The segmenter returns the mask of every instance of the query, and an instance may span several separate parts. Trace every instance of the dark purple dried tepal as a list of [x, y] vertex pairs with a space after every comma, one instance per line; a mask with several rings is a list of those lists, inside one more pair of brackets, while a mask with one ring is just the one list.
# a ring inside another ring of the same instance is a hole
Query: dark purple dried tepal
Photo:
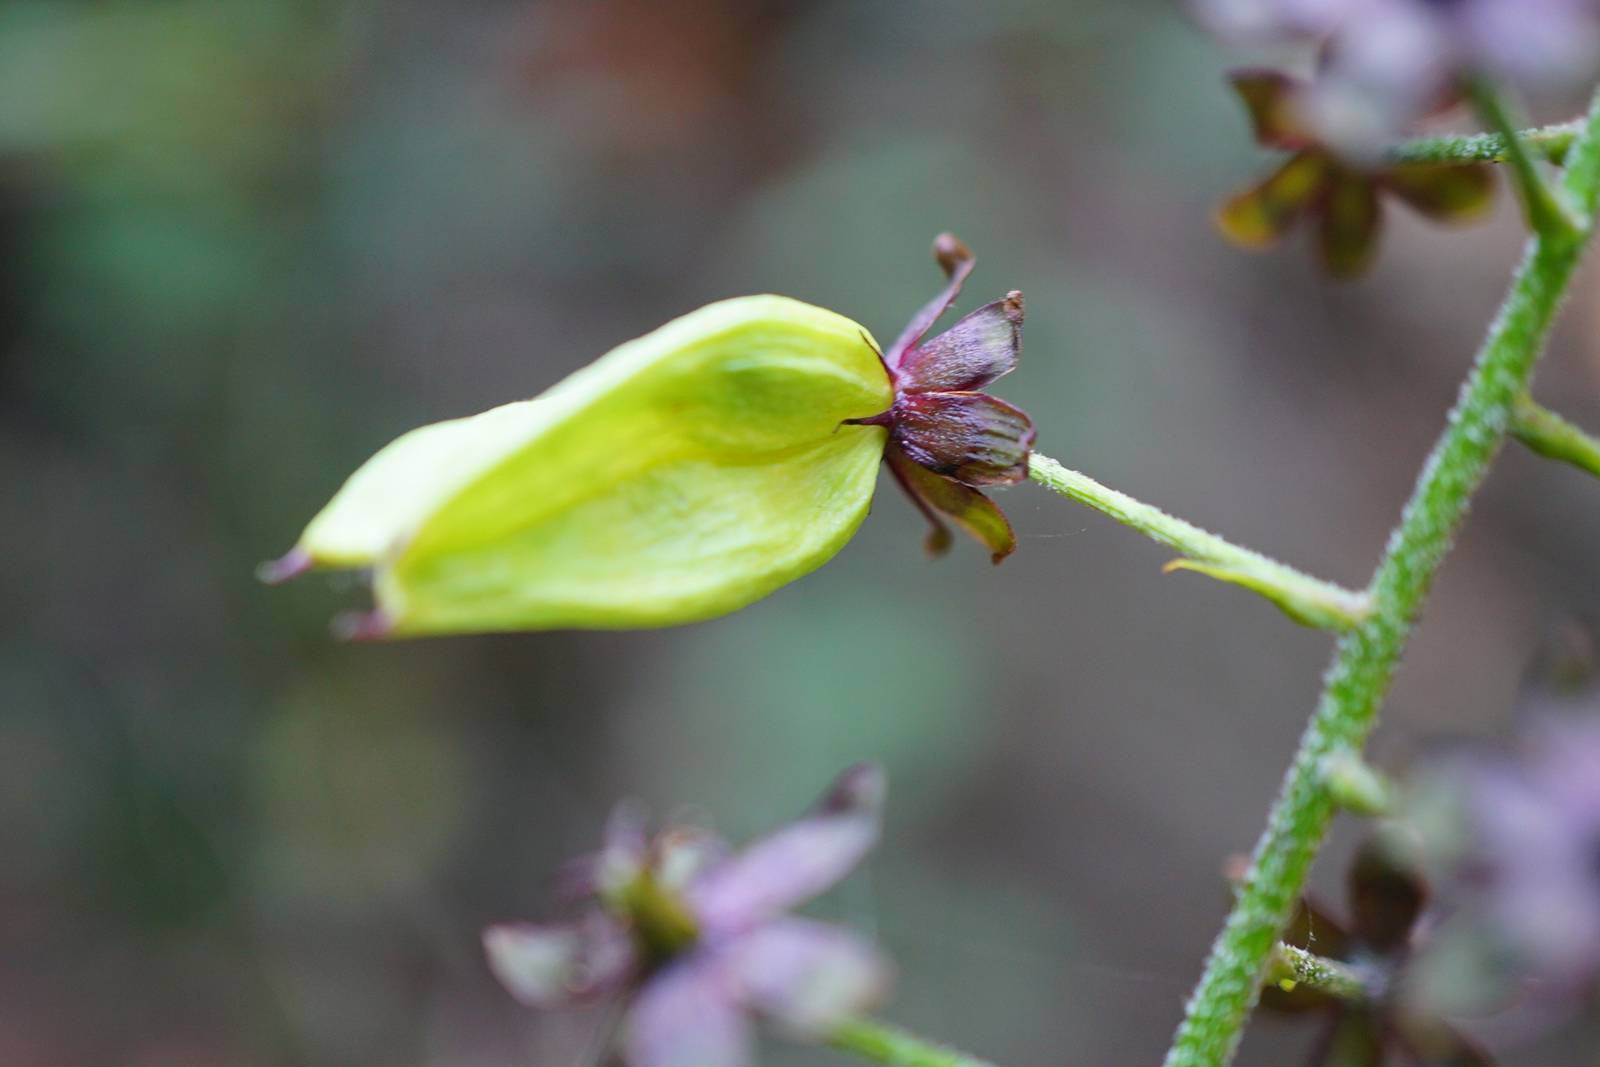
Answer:
[[566, 888], [591, 905], [574, 921], [551, 925], [509, 924], [490, 927], [483, 936], [490, 967], [516, 999], [540, 1009], [614, 999], [627, 1006], [623, 1053], [629, 1067], [742, 1067], [751, 1061], [752, 1019], [765, 1020], [795, 1039], [818, 1039], [880, 999], [889, 984], [890, 967], [875, 949], [844, 929], [784, 914], [842, 879], [876, 843], [885, 791], [884, 775], [877, 766], [859, 765], [845, 772], [810, 813], [734, 855], [715, 836], [695, 827], [670, 827], [651, 838], [634, 812], [625, 806], [612, 817], [601, 852], [574, 863]]
[[1273, 247], [1302, 216], [1315, 219], [1320, 260], [1331, 276], [1346, 278], [1361, 274], [1371, 263], [1383, 222], [1380, 194], [1389, 193], [1436, 222], [1459, 223], [1484, 217], [1492, 203], [1494, 182], [1491, 166], [1477, 163], [1365, 165], [1349, 161], [1330, 149], [1305, 120], [1301, 106], [1308, 89], [1307, 83], [1273, 70], [1244, 70], [1230, 74], [1230, 80], [1249, 112], [1257, 142], [1293, 155], [1265, 179], [1227, 200], [1217, 212], [1217, 226], [1230, 241], [1247, 249]]
[[945, 289], [921, 309], [881, 357], [895, 391], [891, 409], [854, 423], [884, 426], [891, 432], [884, 458], [892, 474], [933, 526], [926, 545], [934, 555], [947, 550], [951, 536], [942, 519], [952, 520], [988, 547], [996, 564], [1015, 550], [1015, 535], [1002, 511], [979, 490], [984, 486], [1011, 485], [1025, 480], [1036, 430], [1026, 413], [980, 390], [1014, 369], [1020, 353], [1023, 297], [1017, 290], [964, 316], [949, 329], [928, 340], [925, 336], [958, 296], [976, 261], [971, 250], [948, 232], [935, 239], [934, 255], [949, 279]]
[[1283, 937], [1286, 943], [1341, 963], [1362, 988], [1362, 994], [1341, 996], [1304, 985], [1269, 986], [1263, 991], [1262, 1006], [1280, 1013], [1320, 1012], [1327, 1016], [1327, 1025], [1311, 1056], [1311, 1067], [1377, 1067], [1388, 1060], [1391, 1050], [1407, 1062], [1448, 1067], [1490, 1067], [1490, 1056], [1412, 995], [1409, 967], [1427, 931], [1424, 913], [1429, 889], [1409, 855], [1415, 846], [1401, 847], [1392, 833], [1372, 838], [1358, 852], [1347, 875], [1351, 923], [1343, 924], [1315, 902], [1304, 898]]

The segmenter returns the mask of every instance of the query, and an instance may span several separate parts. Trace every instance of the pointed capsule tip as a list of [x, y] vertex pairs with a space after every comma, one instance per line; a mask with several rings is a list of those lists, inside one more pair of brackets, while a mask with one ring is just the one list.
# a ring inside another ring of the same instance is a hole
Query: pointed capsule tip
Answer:
[[357, 642], [366, 642], [384, 639], [391, 634], [393, 627], [392, 621], [380, 609], [365, 613], [355, 612], [344, 613], [335, 617], [330, 624], [330, 628], [335, 638], [342, 641]]
[[312, 569], [313, 561], [311, 554], [304, 547], [297, 546], [278, 559], [266, 561], [257, 566], [254, 574], [258, 580], [269, 585], [278, 585], [293, 579]]
[[864, 761], [850, 766], [837, 777], [818, 805], [821, 810], [838, 813], [853, 811], [862, 812], [876, 811], [884, 806], [887, 790], [887, 777], [883, 767], [876, 762]]

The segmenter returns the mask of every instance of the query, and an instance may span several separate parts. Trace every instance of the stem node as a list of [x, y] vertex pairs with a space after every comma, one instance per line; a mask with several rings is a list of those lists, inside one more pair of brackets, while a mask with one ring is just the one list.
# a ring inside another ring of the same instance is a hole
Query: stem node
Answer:
[[1341, 808], [1352, 813], [1367, 816], [1382, 816], [1391, 809], [1392, 788], [1386, 777], [1371, 766], [1354, 748], [1346, 746], [1330, 752], [1323, 758], [1321, 766], [1322, 780], [1332, 800]]
[[1479, 80], [1470, 84], [1469, 93], [1479, 114], [1503, 139], [1505, 154], [1530, 229], [1550, 243], [1579, 244], [1587, 233], [1586, 211], [1582, 222], [1562, 189], [1549, 181], [1519, 130], [1504, 99], [1491, 85]]

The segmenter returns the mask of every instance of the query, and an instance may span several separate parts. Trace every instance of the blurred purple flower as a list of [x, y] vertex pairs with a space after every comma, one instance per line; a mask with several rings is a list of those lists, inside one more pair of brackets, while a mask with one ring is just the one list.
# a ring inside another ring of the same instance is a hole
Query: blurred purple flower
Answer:
[[980, 391], [1015, 367], [1020, 351], [1024, 299], [1017, 290], [970, 313], [930, 340], [925, 336], [956, 299], [976, 263], [972, 251], [957, 238], [946, 232], [935, 239], [934, 256], [949, 280], [945, 289], [919, 311], [881, 358], [896, 392], [890, 410], [855, 422], [888, 427], [890, 435], [884, 459], [895, 478], [933, 527], [925, 545], [934, 555], [946, 551], [952, 539], [942, 519], [949, 518], [986, 546], [997, 564], [1015, 549], [1015, 535], [1003, 512], [979, 490], [986, 486], [1014, 484], [1026, 480], [1035, 431], [1028, 416], [1012, 405]]
[[[1600, 6], [1589, 0], [1365, 0], [1363, 12], [1340, 26], [1330, 39], [1320, 82], [1326, 90], [1317, 105], [1319, 126], [1336, 128], [1345, 115], [1374, 116], [1390, 130], [1398, 130], [1433, 110], [1457, 91], [1463, 78], [1482, 75], [1528, 89], [1551, 88], [1592, 75], [1600, 42]], [[1371, 133], [1356, 126], [1347, 132], [1352, 139]]]
[[1306, 115], [1328, 141], [1352, 152], [1398, 132], [1455, 96], [1463, 78], [1482, 75], [1529, 89], [1552, 88], [1593, 75], [1600, 52], [1600, 3], [1595, 0], [1194, 0], [1198, 17], [1221, 35], [1240, 41], [1303, 39], [1322, 43], [1319, 76], [1305, 103]]
[[1288, 990], [1269, 985], [1263, 992], [1262, 1005], [1269, 1010], [1290, 1014], [1317, 1012], [1328, 1016], [1328, 1024], [1312, 1052], [1311, 1067], [1378, 1067], [1393, 1049], [1410, 1062], [1437, 1067], [1489, 1067], [1490, 1056], [1411, 996], [1409, 966], [1428, 933], [1423, 917], [1429, 890], [1414, 861], [1416, 849], [1392, 828], [1362, 844], [1346, 874], [1350, 920], [1347, 926], [1310, 898], [1303, 899], [1282, 939], [1287, 943], [1346, 964], [1368, 990], [1366, 999], [1347, 1000], [1301, 985]]
[[1517, 989], [1532, 983], [1553, 998], [1583, 994], [1600, 981], [1600, 715], [1545, 717], [1526, 733], [1520, 758], [1448, 762], [1421, 776], [1413, 806], [1433, 845], [1433, 859], [1459, 911], [1451, 923], [1455, 937], [1483, 946], [1476, 955], [1498, 972], [1485, 986]]
[[873, 1004], [887, 988], [890, 967], [874, 949], [843, 929], [784, 914], [842, 879], [876, 843], [885, 788], [883, 773], [874, 765], [858, 765], [845, 772], [810, 813], [734, 855], [702, 829], [672, 826], [650, 839], [635, 811], [621, 807], [609, 823], [601, 851], [572, 865], [563, 881], [568, 895], [591, 903], [574, 922], [552, 925], [508, 924], [489, 927], [483, 936], [490, 967], [515, 998], [532, 1007], [550, 1008], [619, 997], [628, 1004], [623, 1054], [631, 1067], [738, 1067], [750, 1061], [751, 1018], [763, 1018], [797, 1039], [818, 1038]]
[[1370, 0], [1191, 0], [1190, 6], [1197, 18], [1213, 32], [1224, 39], [1243, 44], [1314, 38], [1327, 34], [1349, 19], [1361, 8], [1369, 5]]

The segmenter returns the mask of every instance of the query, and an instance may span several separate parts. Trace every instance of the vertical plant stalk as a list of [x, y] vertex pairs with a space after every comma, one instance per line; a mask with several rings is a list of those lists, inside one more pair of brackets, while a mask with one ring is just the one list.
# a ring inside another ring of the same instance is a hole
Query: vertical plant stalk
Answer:
[[1343, 748], [1359, 753], [1375, 725], [1378, 709], [1418, 613], [1474, 495], [1508, 433], [1517, 401], [1526, 391], [1553, 318], [1569, 284], [1590, 232], [1600, 183], [1600, 98], [1598, 94], [1580, 134], [1569, 151], [1564, 184], [1570, 204], [1581, 212], [1581, 232], [1569, 240], [1558, 229], [1535, 235], [1437, 444], [1425, 464], [1372, 582], [1372, 614], [1340, 639], [1325, 686], [1225, 924], [1214, 945], [1165, 1061], [1166, 1067], [1219, 1067], [1230, 1061], [1259, 995], [1261, 982], [1336, 809], [1322, 772], [1324, 758]]

